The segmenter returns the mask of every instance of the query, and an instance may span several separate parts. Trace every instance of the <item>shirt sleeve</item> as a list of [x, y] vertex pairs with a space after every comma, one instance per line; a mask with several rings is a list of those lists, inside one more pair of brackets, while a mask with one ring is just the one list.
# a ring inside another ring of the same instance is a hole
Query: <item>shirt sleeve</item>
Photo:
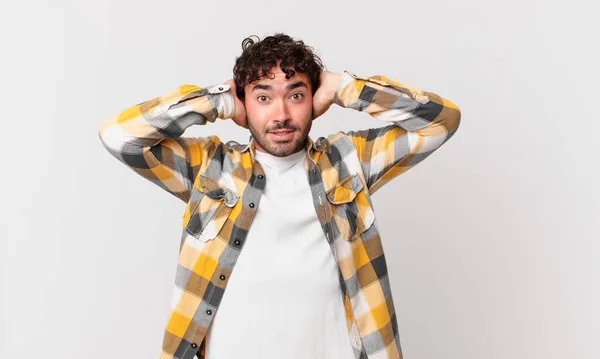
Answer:
[[342, 135], [351, 140], [357, 151], [369, 190], [372, 194], [389, 181], [413, 167], [426, 158], [454, 135], [459, 126], [461, 115], [459, 108], [453, 103], [435, 94], [391, 80], [384, 76], [360, 77], [346, 71], [341, 76], [334, 99], [335, 103], [343, 107], [365, 112], [375, 118], [388, 123], [385, 127], [356, 131], [342, 132]]
[[229, 92], [230, 86], [226, 84], [219, 84], [206, 88], [186, 84], [163, 96], [146, 101], [126, 109], [105, 121], [99, 129], [100, 140], [111, 155], [140, 175], [187, 203], [194, 181], [208, 153], [220, 143], [216, 136], [194, 138], [180, 137], [189, 126], [196, 125], [204, 125], [208, 122], [213, 122], [218, 118], [224, 119], [233, 117], [234, 105], [233, 95]]

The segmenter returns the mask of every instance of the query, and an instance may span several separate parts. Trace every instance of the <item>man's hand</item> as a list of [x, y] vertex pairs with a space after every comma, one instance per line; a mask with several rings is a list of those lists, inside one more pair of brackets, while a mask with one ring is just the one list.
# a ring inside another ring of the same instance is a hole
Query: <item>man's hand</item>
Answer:
[[322, 71], [320, 74], [320, 85], [313, 97], [313, 120], [320, 116], [327, 111], [333, 102], [334, 96], [336, 92], [338, 83], [340, 82], [341, 74], [334, 73], [327, 71]]
[[232, 119], [236, 124], [244, 128], [248, 129], [247, 119], [246, 117], [245, 106], [237, 96], [236, 93], [236, 89], [235, 82], [231, 79], [224, 82], [230, 86], [230, 91], [234, 98], [235, 108], [234, 115]]

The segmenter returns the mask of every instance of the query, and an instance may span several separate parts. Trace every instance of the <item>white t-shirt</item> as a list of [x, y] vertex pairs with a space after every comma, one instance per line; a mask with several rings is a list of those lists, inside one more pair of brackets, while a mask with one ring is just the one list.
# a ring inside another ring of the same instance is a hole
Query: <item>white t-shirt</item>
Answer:
[[263, 167], [266, 179], [266, 187], [247, 237], [220, 303], [207, 333], [206, 344], [206, 359], [282, 359], [354, 359], [354, 355], [346, 327], [346, 322], [337, 271], [337, 265], [316, 214], [304, 164], [306, 154], [304, 150], [285, 157], [277, 157], [256, 150], [256, 159]]

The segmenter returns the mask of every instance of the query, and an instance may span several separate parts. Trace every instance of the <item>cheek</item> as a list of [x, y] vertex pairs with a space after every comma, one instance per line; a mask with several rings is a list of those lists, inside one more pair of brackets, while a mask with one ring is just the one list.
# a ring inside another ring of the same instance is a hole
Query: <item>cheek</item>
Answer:
[[302, 104], [302, 106], [298, 106], [295, 110], [293, 115], [296, 120], [305, 124], [308, 120], [312, 120], [312, 113], [313, 109], [312, 107], [312, 103], [308, 103], [306, 104]]
[[252, 122], [253, 127], [258, 129], [262, 129], [268, 121], [269, 117], [269, 112], [263, 107], [262, 109], [260, 106], [252, 105], [247, 105], [245, 109], [246, 109], [246, 113], [248, 120]]

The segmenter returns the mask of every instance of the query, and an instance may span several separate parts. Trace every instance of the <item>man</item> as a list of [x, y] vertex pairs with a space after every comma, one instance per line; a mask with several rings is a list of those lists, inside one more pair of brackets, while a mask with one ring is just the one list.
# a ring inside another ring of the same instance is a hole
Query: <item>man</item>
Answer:
[[[456, 105], [442, 97], [382, 77], [359, 77], [348, 72], [337, 74], [325, 71], [319, 58], [302, 42], [281, 33], [255, 42], [246, 38], [241, 56], [235, 62], [233, 80], [205, 88], [184, 84], [173, 92], [126, 109], [100, 126], [100, 138], [110, 153], [126, 165], [186, 203], [173, 298], [163, 341], [161, 358], [282, 358], [373, 359], [402, 357], [396, 318], [383, 251], [370, 196], [380, 187], [426, 158], [456, 133], [461, 115]], [[336, 133], [315, 142], [308, 136], [312, 122], [333, 104], [364, 112], [389, 123], [386, 127]], [[237, 125], [250, 129], [251, 139], [246, 146], [232, 141], [224, 143], [216, 136], [193, 138], [181, 137], [187, 127], [214, 122], [217, 118], [233, 120]]]

